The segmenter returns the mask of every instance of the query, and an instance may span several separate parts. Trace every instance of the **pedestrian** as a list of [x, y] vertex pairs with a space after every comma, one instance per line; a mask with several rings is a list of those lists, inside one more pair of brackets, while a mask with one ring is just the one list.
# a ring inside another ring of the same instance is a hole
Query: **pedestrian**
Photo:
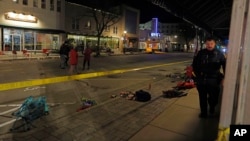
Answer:
[[68, 64], [69, 53], [70, 49], [70, 45], [68, 40], [66, 40], [62, 45], [60, 48], [59, 52], [61, 61], [60, 67], [62, 68], [60, 69], [65, 69], [65, 68]]
[[165, 44], [165, 52], [168, 52], [168, 44]]
[[[205, 42], [206, 47], [207, 48], [200, 50], [194, 58], [192, 66], [196, 77], [197, 89], [199, 94], [199, 98], [200, 108], [201, 112], [199, 116], [201, 118], [206, 118], [208, 114], [208, 105], [209, 107], [209, 113], [214, 116], [216, 106], [218, 103], [219, 95], [222, 87], [221, 86], [223, 82], [225, 71], [226, 59], [222, 52], [216, 48], [216, 40], [212, 37], [208, 37]], [[223, 73], [220, 72], [221, 68], [223, 69]]]
[[70, 65], [69, 74], [72, 75], [74, 73], [78, 73], [77, 69], [78, 59], [78, 55], [76, 47], [71, 47], [71, 49], [69, 55], [69, 59]]
[[90, 60], [92, 51], [89, 46], [90, 45], [87, 45], [85, 50], [83, 52], [84, 57], [83, 64], [83, 70], [85, 70], [86, 62], [87, 64], [87, 69], [91, 68], [90, 67]]

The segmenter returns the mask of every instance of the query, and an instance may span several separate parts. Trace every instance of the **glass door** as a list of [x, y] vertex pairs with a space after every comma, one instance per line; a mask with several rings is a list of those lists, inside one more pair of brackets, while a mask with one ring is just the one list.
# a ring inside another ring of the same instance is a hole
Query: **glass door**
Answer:
[[59, 35], [53, 35], [52, 38], [52, 49], [55, 50], [59, 50]]
[[21, 49], [21, 35], [5, 34], [4, 37], [4, 51], [14, 51], [12, 50], [20, 51]]
[[13, 50], [17, 51], [21, 51], [21, 36], [19, 35], [12, 35], [13, 40], [12, 49]]

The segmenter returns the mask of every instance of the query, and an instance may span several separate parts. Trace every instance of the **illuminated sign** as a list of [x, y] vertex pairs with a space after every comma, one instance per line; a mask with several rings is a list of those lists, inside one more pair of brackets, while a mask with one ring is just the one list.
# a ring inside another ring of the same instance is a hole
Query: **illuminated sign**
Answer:
[[21, 13], [9, 12], [5, 14], [5, 18], [9, 20], [21, 21], [25, 22], [29, 22], [36, 23], [37, 22], [37, 18], [31, 15], [26, 15]]
[[160, 35], [160, 33], [151, 33], [151, 37], [159, 37]]

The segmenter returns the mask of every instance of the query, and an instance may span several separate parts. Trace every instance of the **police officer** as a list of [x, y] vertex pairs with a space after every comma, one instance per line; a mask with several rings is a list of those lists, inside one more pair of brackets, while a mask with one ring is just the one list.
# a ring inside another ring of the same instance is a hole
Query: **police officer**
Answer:
[[[225, 71], [225, 67], [226, 61], [225, 57], [221, 51], [216, 48], [216, 42], [214, 38], [212, 37], [208, 37], [205, 42], [206, 46], [206, 48], [199, 51], [195, 57], [194, 58], [192, 66], [193, 66], [193, 70], [196, 76], [197, 89], [199, 94], [199, 96], [200, 108], [201, 112], [199, 116], [201, 118], [206, 118], [208, 114], [208, 104], [209, 106], [209, 112], [212, 116], [215, 112], [215, 108], [218, 103], [219, 96], [222, 82], [224, 77]], [[222, 66], [223, 72], [223, 73], [220, 72], [221, 68]]]

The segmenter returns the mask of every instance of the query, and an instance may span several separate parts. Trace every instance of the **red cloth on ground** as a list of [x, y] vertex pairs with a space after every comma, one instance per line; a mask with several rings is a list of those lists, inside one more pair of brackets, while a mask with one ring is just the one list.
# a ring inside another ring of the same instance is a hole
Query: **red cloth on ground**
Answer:
[[192, 66], [187, 66], [185, 70], [186, 70], [186, 75], [188, 78], [192, 78], [193, 74], [192, 75], [193, 70]]
[[70, 65], [77, 65], [78, 61], [78, 54], [75, 49], [71, 49], [70, 54], [69, 52], [70, 58]]

